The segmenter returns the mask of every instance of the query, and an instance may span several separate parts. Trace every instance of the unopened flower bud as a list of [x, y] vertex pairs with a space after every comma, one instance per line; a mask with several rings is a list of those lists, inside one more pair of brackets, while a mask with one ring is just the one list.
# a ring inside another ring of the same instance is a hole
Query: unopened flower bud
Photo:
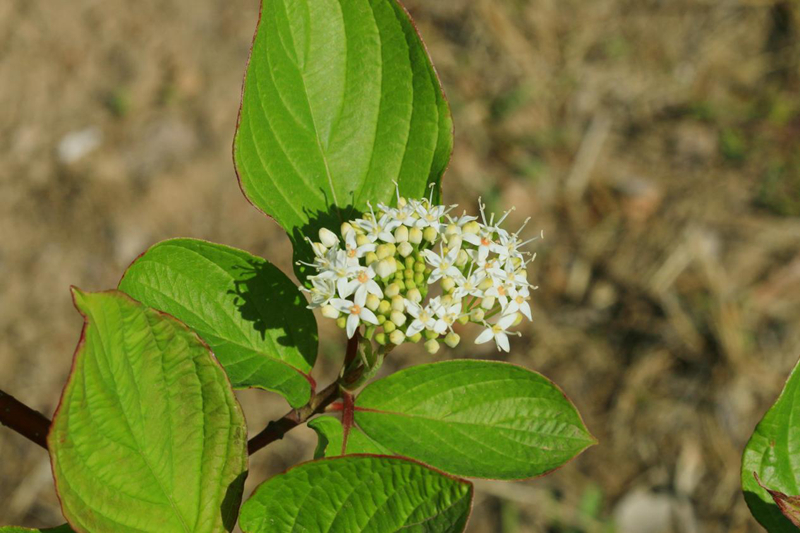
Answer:
[[447, 292], [451, 291], [455, 286], [456, 284], [454, 279], [450, 277], [444, 277], [441, 282], [441, 286], [444, 291]]
[[388, 320], [383, 324], [384, 331], [388, 334], [389, 334], [396, 330], [397, 327], [392, 321]]
[[431, 226], [427, 226], [423, 232], [423, 237], [426, 241], [431, 242], [433, 242], [437, 237], [438, 234], [437, 229]]
[[445, 294], [440, 297], [440, 301], [442, 305], [448, 306], [452, 304], [452, 302], [453, 298], [451, 294]]
[[398, 284], [396, 283], [390, 283], [392, 284], [388, 285], [384, 291], [384, 293], [387, 297], [391, 298], [398, 295], [400, 292], [400, 288]]
[[396, 253], [397, 249], [395, 244], [393, 243], [387, 243], [386, 247], [387, 246], [389, 251], [389, 255], [393, 257]]
[[373, 294], [368, 294], [366, 301], [366, 307], [374, 312], [379, 306], [381, 301], [377, 296]]
[[460, 336], [454, 332], [450, 332], [445, 338], [444, 341], [450, 348], [454, 348], [459, 344], [460, 340]]
[[423, 285], [424, 281], [425, 281], [424, 274], [420, 272], [417, 272], [414, 276], [413, 280], [416, 285], [419, 286]]
[[416, 303], [420, 303], [423, 298], [418, 288], [414, 288], [407, 291], [406, 298], [410, 301]]
[[424, 334], [426, 338], [430, 340], [434, 340], [438, 338], [439, 334], [432, 330], [425, 330]]
[[477, 234], [480, 230], [480, 224], [476, 221], [473, 220], [464, 225], [462, 229], [462, 233]]
[[378, 332], [374, 337], [377, 343], [382, 346], [386, 344], [387, 342], [387, 337], [386, 333], [382, 332]]
[[462, 315], [458, 317], [457, 321], [462, 325], [468, 323], [470, 318], [468, 314], [462, 314]]
[[398, 311], [393, 311], [390, 316], [391, 321], [398, 327], [402, 327], [405, 323], [407, 319], [406, 315], [402, 312]]
[[417, 288], [417, 286], [413, 279], [407, 279], [405, 282], [406, 288], [408, 289], [412, 289]]
[[415, 244], [421, 244], [423, 237], [423, 231], [419, 228], [414, 227], [409, 230], [408, 242]]
[[525, 279], [527, 279], [527, 270], [525, 269], [521, 269], [516, 272], [516, 274], [519, 276]]
[[469, 314], [470, 318], [473, 322], [480, 323], [484, 320], [485, 313], [483, 309], [477, 308], [472, 310]]
[[382, 300], [379, 305], [378, 307], [378, 311], [381, 315], [385, 315], [390, 312], [391, 308], [391, 304], [390, 301], [386, 300]]
[[335, 319], [339, 317], [339, 311], [331, 305], [326, 305], [321, 308], [322, 315], [327, 318]]
[[369, 238], [365, 235], [362, 234], [357, 236], [356, 241], [358, 247], [363, 246], [370, 243]]
[[333, 232], [326, 228], [319, 229], [319, 234], [320, 242], [327, 248], [333, 247], [338, 244], [339, 240], [337, 236]]
[[479, 290], [484, 291], [492, 287], [493, 286], [493, 282], [491, 278], [486, 278], [478, 286]]
[[460, 249], [462, 244], [462, 240], [460, 236], [454, 236], [449, 239], [448, 238], [447, 245], [448, 249]]
[[342, 329], [345, 329], [346, 325], [346, 317], [342, 316], [340, 316], [336, 321], [337, 326]]
[[461, 233], [461, 228], [458, 227], [458, 225], [451, 223], [446, 227], [445, 232], [445, 236], [449, 237], [462, 234]]
[[379, 260], [382, 260], [393, 255], [390, 248], [388, 244], [380, 244], [376, 249], [376, 253]]
[[399, 227], [395, 230], [394, 236], [397, 243], [407, 242], [409, 237], [409, 231], [407, 227], [403, 225]]
[[404, 241], [397, 246], [397, 250], [400, 255], [405, 258], [408, 258], [413, 251], [413, 247], [408, 241]]
[[432, 355], [437, 353], [439, 351], [440, 347], [439, 343], [435, 340], [432, 339], [427, 341], [424, 345], [425, 349], [428, 353]]
[[405, 268], [408, 269], [413, 269], [416, 263], [416, 259], [413, 257], [406, 257], [404, 261]]
[[389, 339], [392, 344], [399, 345], [403, 343], [405, 339], [405, 334], [401, 330], [397, 329], [390, 334]]
[[482, 301], [481, 302], [481, 308], [485, 309], [486, 310], [491, 310], [495, 305], [496, 301], [495, 297], [491, 296], [487, 296], [489, 297], [484, 297]]
[[417, 333], [406, 338], [411, 342], [416, 343], [420, 341], [422, 337], [422, 335], [420, 332]]
[[404, 298], [398, 295], [391, 299], [391, 307], [393, 311], [405, 312], [405, 305]]
[[390, 257], [380, 260], [375, 270], [378, 277], [382, 278], [386, 278], [394, 274], [397, 270], [396, 262], [393, 257]]
[[415, 272], [411, 269], [406, 269], [404, 272], [404, 278], [407, 280], [413, 280]]
[[468, 254], [464, 249], [460, 250], [457, 256], [456, 262], [456, 266], [461, 267], [465, 265], [469, 260], [469, 256]]
[[512, 259], [511, 257], [512, 264], [515, 269], [520, 267], [520, 266], [522, 262], [522, 258], [520, 257], [513, 257]]
[[353, 227], [350, 223], [346, 222], [344, 222], [341, 226], [341, 234], [345, 237], [351, 232], [355, 231]]
[[376, 317], [379, 325], [383, 325], [387, 320], [387, 318], [386, 316], [382, 314], [377, 314]]
[[368, 266], [377, 261], [378, 261], [378, 258], [376, 253], [372, 252], [368, 252], [365, 257], [365, 264]]
[[513, 324], [512, 323], [512, 327], [515, 326], [519, 325], [521, 323], [523, 319], [523, 315], [520, 313], [516, 313], [516, 318]]
[[407, 205], [407, 201], [405, 197], [400, 197], [398, 201], [397, 207], [400, 208], [402, 208], [406, 206]]
[[416, 273], [422, 273], [425, 271], [426, 265], [423, 261], [419, 261], [415, 262], [414, 267], [413, 267]]

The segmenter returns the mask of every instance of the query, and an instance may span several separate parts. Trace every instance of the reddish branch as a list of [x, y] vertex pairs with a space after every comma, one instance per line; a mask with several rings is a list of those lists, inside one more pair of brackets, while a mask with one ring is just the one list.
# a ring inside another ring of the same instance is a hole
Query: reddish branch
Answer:
[[0, 424], [6, 426], [47, 450], [47, 436], [49, 429], [51, 423], [49, 419], [39, 412], [32, 409], [6, 393], [0, 390]]

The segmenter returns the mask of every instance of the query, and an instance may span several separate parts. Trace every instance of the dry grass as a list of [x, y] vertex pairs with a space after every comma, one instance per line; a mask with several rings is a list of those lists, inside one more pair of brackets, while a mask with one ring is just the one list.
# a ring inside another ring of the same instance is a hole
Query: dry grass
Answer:
[[[456, 150], [445, 184], [446, 201], [472, 206], [480, 194], [498, 209], [512, 204], [547, 236], [538, 246], [536, 316], [528, 335], [516, 342], [510, 359], [548, 374], [571, 396], [602, 443], [554, 475], [522, 484], [480, 483], [471, 532], [613, 532], [612, 519], [644, 508], [654, 532], [758, 532], [740, 496], [738, 465], [742, 447], [800, 353], [800, 14], [792, 0], [449, 0], [441, 2], [408, 1], [429, 46], [452, 103], [457, 130]], [[249, 249], [289, 270], [289, 242], [276, 226], [245, 204], [233, 177], [230, 149], [241, 78], [257, 10], [256, 2], [160, 1], [84, 0], [49, 3], [10, 0], [0, 3], [0, 375], [0, 386], [49, 415], [66, 376], [81, 322], [68, 301], [70, 283], [92, 291], [114, 286], [127, 264], [149, 244], [171, 236], [199, 237]], [[0, 432], [0, 523], [53, 524], [60, 520], [45, 453], [5, 430]], [[300, 429], [273, 449], [255, 456], [249, 485], [311, 454], [313, 434]], [[102, 138], [96, 150], [71, 163], [58, 160], [58, 144], [68, 133], [96, 127]], [[271, 396], [249, 391], [240, 396], [254, 430], [285, 408]], [[341, 357], [337, 331], [321, 344], [328, 361]], [[402, 365], [425, 358], [416, 347], [405, 347], [391, 364]], [[496, 357], [490, 348], [463, 346], [462, 356]]]

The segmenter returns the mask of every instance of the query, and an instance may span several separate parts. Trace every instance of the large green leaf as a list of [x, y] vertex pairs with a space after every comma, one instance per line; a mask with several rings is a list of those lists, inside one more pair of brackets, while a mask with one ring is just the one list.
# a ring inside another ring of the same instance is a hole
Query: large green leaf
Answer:
[[464, 530], [470, 512], [473, 489], [469, 482], [448, 476], [406, 459], [364, 455], [354, 455], [332, 459], [318, 460], [300, 465], [263, 483], [243, 506], [240, 518], [240, 526], [245, 533], [285, 533], [293, 532], [322, 533], [390, 533], [400, 531], [412, 533], [458, 533]]
[[277, 268], [268, 262], [241, 250], [193, 239], [175, 239], [162, 242], [152, 247], [131, 265], [119, 285], [120, 289], [146, 305], [170, 313], [196, 331], [209, 345], [227, 372], [235, 388], [259, 387], [283, 394], [293, 407], [303, 406], [309, 399], [311, 392], [309, 373], [315, 361], [317, 350], [317, 331], [315, 319], [299, 289]]
[[245, 420], [225, 374], [201, 340], [178, 320], [138, 303], [121, 292], [85, 293], [75, 289], [73, 295], [76, 306], [86, 321], [74, 358], [72, 369], [48, 437], [48, 442], [56, 484], [65, 517], [73, 527], [82, 532], [208, 533], [233, 530], [247, 468]]
[[540, 374], [506, 363], [471, 360], [454, 360], [408, 368], [368, 385], [356, 399], [355, 420], [364, 432], [375, 441], [400, 455], [414, 458], [456, 475], [502, 479], [521, 479], [541, 475], [559, 467], [596, 442], [584, 425], [575, 407], [555, 385]]
[[402, 194], [412, 197], [427, 196], [428, 184], [436, 184], [436, 193], [452, 149], [452, 119], [433, 66], [407, 12], [394, 0], [264, 0], [245, 80], [241, 110], [234, 145], [234, 158], [243, 191], [251, 202], [279, 223], [292, 238], [297, 257], [308, 257], [308, 247], [302, 236], [316, 237], [319, 227], [336, 228], [358, 211], [365, 211], [368, 202], [392, 201], [396, 180]]
[[58, 527], [42, 529], [18, 527], [16, 526], [0, 526], [0, 533], [73, 533], [73, 530], [66, 524]]
[[331, 416], [322, 416], [309, 421], [307, 425], [317, 433], [318, 442], [314, 458], [335, 457], [344, 455], [365, 454], [391, 455], [391, 451], [372, 440], [357, 427], [353, 426], [349, 431], [345, 450], [343, 450], [344, 444], [344, 429], [342, 423], [337, 419]]
[[[781, 512], [773, 498], [765, 488], [782, 493], [794, 496], [800, 495], [800, 362], [790, 375], [780, 396], [757, 426], [754, 433], [745, 448], [742, 460], [742, 485], [746, 502], [755, 518], [771, 533], [796, 533], [798, 529]], [[753, 473], [758, 475], [764, 487], [760, 487]]]

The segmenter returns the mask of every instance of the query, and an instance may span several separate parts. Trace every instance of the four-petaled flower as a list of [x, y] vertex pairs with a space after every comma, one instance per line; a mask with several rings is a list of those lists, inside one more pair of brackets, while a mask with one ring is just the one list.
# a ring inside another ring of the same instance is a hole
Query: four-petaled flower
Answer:
[[347, 337], [352, 338], [360, 324], [364, 322], [375, 325], [378, 325], [378, 320], [374, 313], [365, 306], [366, 302], [366, 293], [365, 291], [360, 299], [358, 295], [352, 301], [340, 298], [334, 298], [329, 303], [338, 311], [347, 315], [346, 326]]

